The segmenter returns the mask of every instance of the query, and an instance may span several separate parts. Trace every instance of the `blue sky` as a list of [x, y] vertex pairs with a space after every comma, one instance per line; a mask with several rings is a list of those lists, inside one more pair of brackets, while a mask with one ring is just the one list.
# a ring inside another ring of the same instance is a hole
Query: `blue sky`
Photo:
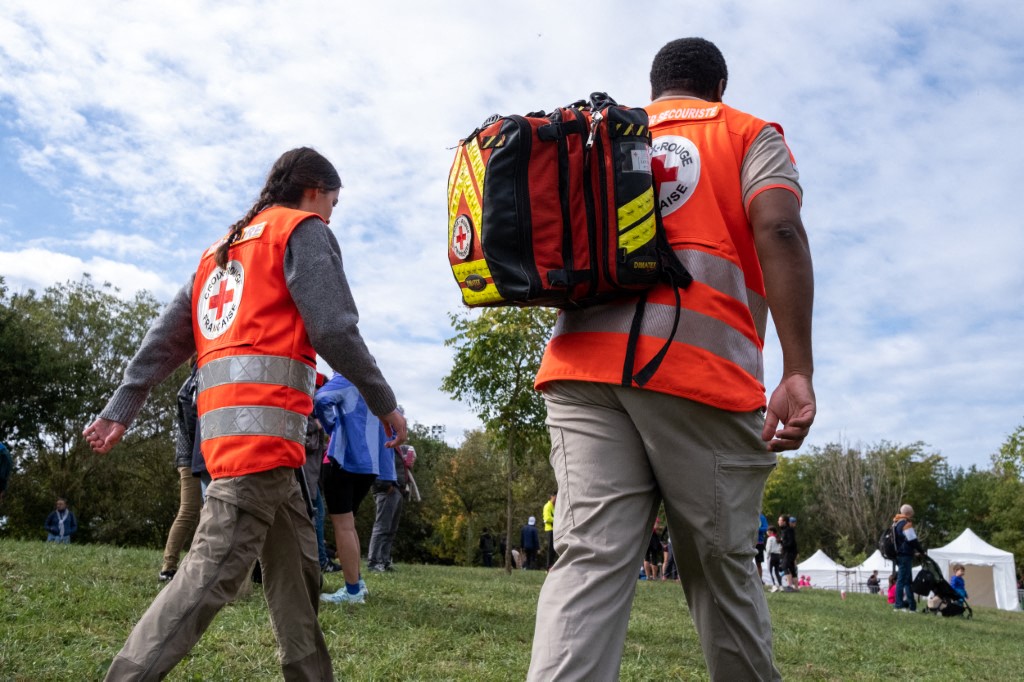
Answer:
[[[1024, 144], [1017, 132], [1024, 117], [1024, 10], [1018, 2], [888, 2], [836, 3], [636, 2], [541, 3], [525, 0], [513, 14], [470, 2], [423, 3], [217, 2], [187, 0], [162, 7], [100, 0], [90, 3], [10, 1], [0, 17], [0, 272], [13, 290], [37, 289], [89, 273], [130, 293], [143, 287], [166, 301], [187, 278], [201, 251], [249, 208], [273, 159], [292, 146], [313, 145], [336, 163], [346, 184], [332, 226], [340, 240], [368, 343], [413, 420], [446, 426], [453, 443], [477, 420], [437, 388], [451, 363], [448, 312], [459, 309], [459, 296], [447, 265], [445, 184], [454, 144], [490, 114], [549, 109], [603, 89], [625, 104], [646, 104], [650, 60], [662, 44], [680, 36], [701, 35], [718, 43], [731, 68], [726, 102], [782, 124], [801, 171], [804, 212], [816, 267], [815, 343], [819, 413], [809, 444], [923, 441], [957, 466], [982, 465], [1024, 417], [1024, 267], [1024, 240], [1015, 200], [1024, 181]], [[765, 378], [772, 389], [782, 368], [776, 342], [769, 337]]]

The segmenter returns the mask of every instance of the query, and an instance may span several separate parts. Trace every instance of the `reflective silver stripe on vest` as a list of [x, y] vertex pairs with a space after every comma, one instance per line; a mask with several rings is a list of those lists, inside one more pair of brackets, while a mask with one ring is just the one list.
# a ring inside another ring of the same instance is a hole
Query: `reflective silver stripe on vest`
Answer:
[[[720, 320], [683, 308], [681, 312], [679, 327], [673, 340], [702, 349], [736, 364], [763, 384], [763, 357], [760, 349], [743, 334]], [[567, 333], [600, 332], [628, 335], [636, 306], [627, 304], [589, 307], [581, 310], [563, 311], [556, 322], [554, 336]], [[675, 306], [648, 302], [645, 308], [640, 334], [656, 338], [666, 339], [671, 330], [675, 314]]]
[[756, 331], [760, 340], [764, 343], [768, 314], [768, 307], [766, 298], [755, 292], [747, 288], [748, 303], [754, 322]]
[[758, 337], [764, 342], [768, 311], [767, 302], [765, 297], [746, 287], [744, 274], [741, 268], [729, 260], [699, 250], [689, 249], [676, 249], [674, 253], [679, 261], [696, 280], [737, 301], [749, 308]]
[[196, 378], [197, 386], [199, 392], [218, 386], [229, 384], [244, 383], [270, 384], [287, 386], [311, 396], [315, 386], [315, 369], [301, 362], [286, 357], [263, 355], [243, 355], [220, 358], [207, 363], [198, 370]]
[[295, 412], [275, 407], [257, 406], [221, 407], [204, 414], [200, 417], [200, 433], [203, 441], [224, 436], [273, 436], [305, 444], [307, 417]]

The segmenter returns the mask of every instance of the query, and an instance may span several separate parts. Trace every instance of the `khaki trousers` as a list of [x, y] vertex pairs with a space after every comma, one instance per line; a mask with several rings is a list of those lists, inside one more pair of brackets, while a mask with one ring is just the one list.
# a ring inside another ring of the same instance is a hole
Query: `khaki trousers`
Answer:
[[712, 680], [780, 680], [781, 676], [773, 664], [771, 624], [763, 589], [753, 561], [758, 516], [765, 482], [777, 459], [759, 438], [764, 419], [760, 412], [732, 413], [670, 395], [612, 385], [568, 381], [552, 383], [545, 391], [552, 448], [550, 459], [558, 485], [554, 540], [559, 557], [545, 581], [539, 597], [529, 680], [617, 680], [637, 578], [658, 506], [663, 499], [682, 585]]
[[293, 469], [279, 468], [267, 472], [213, 481], [207, 490], [207, 498], [191, 548], [175, 576], [160, 593], [136, 625], [123, 648], [113, 660], [106, 680], [161, 680], [194, 646], [219, 610], [235, 596], [243, 582], [249, 580], [251, 566], [257, 557], [261, 560], [265, 596], [277, 642], [284, 680], [333, 680], [330, 659], [318, 619], [320, 575], [315, 536]]
[[202, 503], [201, 483], [199, 477], [193, 476], [190, 467], [179, 467], [180, 487], [180, 498], [179, 507], [176, 517], [169, 530], [164, 552], [162, 571], [176, 570], [179, 563], [179, 556], [187, 540], [196, 528], [199, 519]]

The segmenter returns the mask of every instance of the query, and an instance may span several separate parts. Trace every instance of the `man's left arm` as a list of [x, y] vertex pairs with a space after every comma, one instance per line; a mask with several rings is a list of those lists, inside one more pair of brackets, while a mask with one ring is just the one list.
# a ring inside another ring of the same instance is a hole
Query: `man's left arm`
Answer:
[[796, 194], [785, 188], [771, 188], [760, 192], [750, 201], [749, 212], [758, 257], [762, 268], [768, 303], [781, 345], [783, 356], [783, 373], [779, 385], [770, 396], [762, 438], [773, 452], [798, 449], [807, 435], [816, 413], [816, 401], [812, 385], [813, 365], [811, 322], [813, 303], [813, 270], [808, 241], [800, 216], [800, 205]]

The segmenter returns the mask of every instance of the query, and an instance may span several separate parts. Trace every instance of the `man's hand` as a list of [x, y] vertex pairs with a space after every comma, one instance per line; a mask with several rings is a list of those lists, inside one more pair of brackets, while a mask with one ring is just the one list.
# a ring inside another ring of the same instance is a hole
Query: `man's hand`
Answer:
[[407, 438], [407, 426], [405, 416], [397, 409], [390, 413], [381, 417], [380, 420], [384, 426], [387, 436], [392, 439], [384, 443], [387, 448], [394, 448], [399, 446], [405, 442]]
[[[816, 415], [816, 401], [810, 376], [793, 374], [783, 378], [773, 393], [768, 403], [765, 425], [762, 434], [762, 439], [767, 442], [769, 449], [776, 452], [798, 449], [807, 435]], [[785, 426], [779, 429], [780, 422]]]
[[93, 450], [98, 453], [103, 454], [107, 453], [119, 442], [126, 430], [126, 426], [117, 422], [101, 418], [97, 418], [94, 422], [85, 428], [83, 435]]

